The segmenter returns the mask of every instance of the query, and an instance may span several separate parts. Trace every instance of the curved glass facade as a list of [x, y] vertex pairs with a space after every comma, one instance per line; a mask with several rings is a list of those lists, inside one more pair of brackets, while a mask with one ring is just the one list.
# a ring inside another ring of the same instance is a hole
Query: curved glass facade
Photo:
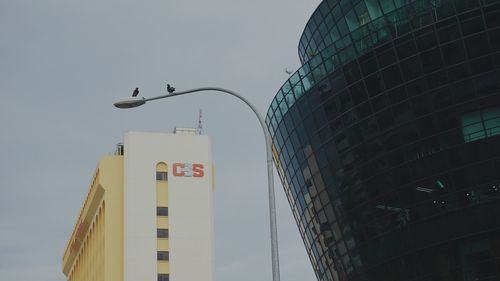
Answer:
[[370, 0], [328, 1], [324, 0], [307, 23], [299, 45], [299, 53], [303, 65], [279, 90], [268, 111], [266, 121], [273, 140], [274, 160], [313, 267], [319, 280], [457, 280], [461, 281], [500, 280], [500, 0]]

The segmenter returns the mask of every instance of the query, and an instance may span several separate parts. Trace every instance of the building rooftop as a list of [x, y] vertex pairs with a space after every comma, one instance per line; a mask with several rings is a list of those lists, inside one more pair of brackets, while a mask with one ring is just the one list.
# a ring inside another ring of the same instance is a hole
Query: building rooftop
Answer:
[[199, 129], [193, 128], [175, 127], [173, 133], [176, 134], [184, 134], [199, 135]]

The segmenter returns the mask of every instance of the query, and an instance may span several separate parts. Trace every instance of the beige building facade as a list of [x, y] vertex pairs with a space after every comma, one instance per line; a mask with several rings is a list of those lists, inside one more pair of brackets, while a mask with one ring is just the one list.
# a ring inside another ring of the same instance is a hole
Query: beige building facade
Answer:
[[178, 281], [201, 280], [214, 281], [213, 244], [213, 215], [212, 196], [214, 189], [213, 170], [209, 138], [192, 129], [176, 129], [174, 134], [129, 132], [125, 134], [123, 144], [119, 145], [116, 154], [101, 158], [94, 173], [90, 187], [63, 255], [63, 272], [69, 281], [133, 281], [137, 280], [160, 281]]

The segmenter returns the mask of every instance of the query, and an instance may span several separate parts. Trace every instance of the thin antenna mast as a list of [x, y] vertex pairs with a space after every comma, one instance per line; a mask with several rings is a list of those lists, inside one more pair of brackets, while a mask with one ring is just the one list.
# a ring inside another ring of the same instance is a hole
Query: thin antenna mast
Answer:
[[201, 135], [202, 133], [202, 109], [199, 109], [199, 113], [198, 128], [198, 134]]

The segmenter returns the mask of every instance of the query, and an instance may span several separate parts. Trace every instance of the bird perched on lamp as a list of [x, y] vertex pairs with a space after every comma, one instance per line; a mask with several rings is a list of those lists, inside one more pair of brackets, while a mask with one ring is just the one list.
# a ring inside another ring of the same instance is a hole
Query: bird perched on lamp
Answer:
[[176, 89], [169, 84], [167, 84], [167, 90], [169, 94], [170, 92], [170, 94], [174, 92], [175, 90]]
[[138, 90], [137, 86], [133, 92], [132, 97], [136, 97], [139, 93], [139, 88]]

